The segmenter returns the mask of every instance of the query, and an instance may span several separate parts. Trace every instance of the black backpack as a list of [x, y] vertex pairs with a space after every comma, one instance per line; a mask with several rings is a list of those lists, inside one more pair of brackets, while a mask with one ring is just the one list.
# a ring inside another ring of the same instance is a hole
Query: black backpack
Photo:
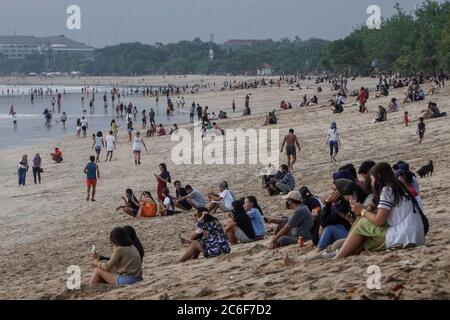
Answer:
[[423, 211], [417, 201], [414, 197], [411, 197], [411, 199], [413, 203], [413, 210], [414, 214], [417, 214], [417, 210], [418, 211], [421, 217], [424, 228], [424, 235], [426, 236], [429, 230], [429, 221], [427, 217], [425, 215]]

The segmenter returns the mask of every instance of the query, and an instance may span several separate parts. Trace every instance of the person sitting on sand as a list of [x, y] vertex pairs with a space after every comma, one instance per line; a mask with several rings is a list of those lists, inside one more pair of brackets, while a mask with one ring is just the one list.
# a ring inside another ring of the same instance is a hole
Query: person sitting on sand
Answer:
[[308, 208], [302, 202], [301, 194], [297, 191], [292, 191], [286, 196], [282, 198], [286, 200], [286, 208], [294, 211], [291, 218], [282, 217], [281, 219], [269, 218], [264, 219], [266, 223], [273, 223], [278, 225], [276, 234], [270, 241], [268, 245], [268, 249], [272, 249], [298, 243], [299, 237], [302, 237], [304, 242], [312, 240], [311, 230], [313, 226], [313, 219], [311, 213]]
[[274, 195], [282, 193], [286, 194], [295, 189], [295, 179], [293, 175], [289, 170], [287, 165], [283, 164], [281, 167], [281, 174], [276, 175], [272, 178], [270, 180], [264, 187], [269, 190], [269, 195]]
[[205, 258], [211, 258], [219, 256], [223, 254], [229, 254], [231, 251], [230, 244], [223, 228], [218, 219], [210, 214], [208, 211], [203, 211], [201, 216], [197, 224], [196, 234], [203, 235], [200, 240], [183, 240], [189, 244], [189, 247], [184, 255], [180, 258], [179, 262], [185, 262], [191, 259], [197, 259], [202, 252]]
[[318, 104], [318, 99], [316, 95], [315, 94], [307, 104], [307, 106], [313, 106]]
[[166, 131], [162, 124], [159, 124], [159, 128], [157, 134], [159, 136], [164, 136], [166, 135]]
[[360, 178], [358, 182], [359, 185], [363, 188], [366, 193], [370, 193], [370, 178], [369, 173], [371, 168], [376, 164], [375, 162], [371, 160], [367, 160], [362, 163], [359, 168], [357, 172]]
[[96, 270], [89, 281], [90, 284], [105, 283], [116, 286], [132, 285], [143, 280], [142, 275], [142, 258], [138, 250], [134, 245], [126, 229], [119, 227], [112, 229], [110, 236], [110, 241], [114, 248], [113, 253], [110, 259], [106, 261], [100, 261], [100, 256], [95, 252], [92, 253], [93, 260], [90, 266]]
[[230, 212], [232, 209], [232, 202], [235, 200], [233, 194], [228, 188], [228, 183], [225, 181], [221, 181], [219, 184], [219, 188], [220, 192], [217, 194], [209, 193], [208, 198], [211, 202], [211, 203], [208, 209], [210, 213], [215, 213], [219, 207], [222, 212]]
[[386, 163], [378, 163], [371, 169], [370, 174], [371, 181], [374, 197], [373, 202], [377, 206], [377, 210], [368, 210], [354, 200], [350, 201], [353, 213], [357, 216], [362, 217], [355, 225], [346, 239], [342, 247], [337, 253], [336, 258], [343, 258], [352, 255], [357, 255], [364, 249], [368, 251], [380, 251], [392, 248], [401, 248], [413, 246], [425, 245], [425, 230], [422, 218], [421, 211], [422, 210], [415, 199], [409, 192], [405, 185], [396, 178], [390, 165]]
[[186, 185], [184, 189], [186, 190], [187, 194], [186, 196], [182, 196], [177, 199], [180, 201], [185, 200], [194, 208], [198, 210], [201, 208], [204, 208], [206, 204], [206, 200], [204, 196], [200, 191], [193, 189], [191, 185]]
[[169, 135], [173, 135], [171, 134], [178, 132], [179, 129], [177, 124], [174, 124], [172, 129], [170, 130]]
[[445, 115], [445, 113], [441, 113], [436, 103], [432, 102], [429, 102], [428, 105], [427, 110], [423, 111], [421, 117], [426, 120], [428, 119], [442, 117], [440, 116]]
[[398, 112], [399, 110], [399, 106], [398, 102], [396, 98], [392, 98], [390, 103], [388, 107], [388, 112]]
[[181, 182], [177, 180], [177, 181], [174, 182], [174, 186], [176, 189], [176, 198], [174, 198], [174, 206], [178, 208], [185, 211], [188, 211], [192, 209], [192, 206], [186, 198], [188, 196], [188, 192], [182, 187]]
[[139, 202], [134, 195], [132, 189], [126, 189], [126, 191], [125, 196], [122, 196], [122, 200], [124, 201], [124, 205], [122, 206], [117, 207], [116, 210], [117, 211], [121, 213], [125, 213], [133, 217], [136, 217], [138, 213], [140, 207], [140, 203]]
[[255, 232], [255, 239], [260, 240], [264, 239], [265, 233], [263, 214], [262, 210], [258, 204], [257, 199], [253, 196], [247, 196], [244, 200], [244, 208], [248, 216], [250, 217], [254, 232]]
[[250, 218], [247, 214], [244, 208], [244, 199], [240, 199], [232, 202], [233, 209], [229, 216], [233, 220], [225, 226], [225, 231], [231, 244], [234, 245], [238, 243], [249, 243], [255, 241], [255, 232]]
[[141, 196], [139, 200], [139, 205], [140, 205], [136, 218], [140, 219], [141, 218], [152, 218], [158, 216], [156, 215], [161, 215], [162, 208], [162, 204], [158, 202], [154, 199], [149, 191], [144, 191]]
[[382, 106], [377, 107], [379, 108], [377, 115], [378, 116], [374, 119], [374, 123], [387, 121], [387, 113], [386, 109]]
[[50, 154], [51, 158], [52, 156], [52, 160], [53, 160], [57, 163], [61, 163], [63, 160], [62, 153], [60, 149], [59, 148], [55, 148], [54, 151], [55, 152]]
[[155, 124], [152, 123], [146, 133], [146, 137], [151, 137], [156, 135], [157, 130]]
[[173, 215], [178, 212], [175, 211], [174, 206], [174, 202], [171, 196], [170, 197], [170, 192], [168, 189], [164, 189], [162, 192], [162, 193], [164, 197], [163, 205], [164, 207], [162, 208], [161, 215], [165, 215], [169, 216]]
[[275, 112], [269, 112], [269, 113], [266, 117], [266, 119], [263, 125], [263, 126], [272, 125], [277, 123], [277, 116], [276, 118]]

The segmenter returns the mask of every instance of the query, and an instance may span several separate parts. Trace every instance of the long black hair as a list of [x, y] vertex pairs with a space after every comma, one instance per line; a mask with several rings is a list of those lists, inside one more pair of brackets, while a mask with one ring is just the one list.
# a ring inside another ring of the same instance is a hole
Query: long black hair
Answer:
[[124, 247], [133, 245], [129, 235], [125, 229], [121, 227], [116, 227], [111, 231], [110, 236], [110, 242], [114, 245], [120, 247], [118, 246], [122, 246]]
[[384, 187], [390, 187], [394, 196], [393, 206], [395, 206], [401, 203], [401, 201], [405, 198], [409, 200], [413, 200], [413, 196], [410, 193], [407, 188], [395, 175], [391, 166], [388, 163], [382, 162], [377, 164], [370, 170], [370, 174], [375, 180], [375, 184], [372, 191], [374, 196], [374, 204], [378, 205], [380, 199], [381, 193]]
[[264, 215], [262, 210], [257, 201], [256, 197], [252, 196], [247, 196], [246, 198], [252, 203], [254, 208], [258, 209], [259, 211], [262, 216]]
[[160, 163], [160, 165], [163, 169], [163, 171], [167, 173], [168, 178], [168, 182], [171, 183], [171, 179], [170, 174], [167, 169], [167, 167], [165, 163]]
[[133, 246], [135, 246], [138, 251], [142, 262], [144, 255], [144, 250], [142, 245], [138, 237], [137, 236], [135, 229], [131, 226], [125, 226], [122, 228], [126, 231], [129, 236]]

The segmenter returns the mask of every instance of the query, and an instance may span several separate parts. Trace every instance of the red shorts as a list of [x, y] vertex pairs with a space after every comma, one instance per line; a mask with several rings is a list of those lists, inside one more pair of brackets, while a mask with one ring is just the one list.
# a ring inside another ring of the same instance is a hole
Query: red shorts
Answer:
[[97, 180], [95, 179], [87, 179], [86, 183], [87, 185], [87, 187], [93, 186], [94, 187], [96, 186]]

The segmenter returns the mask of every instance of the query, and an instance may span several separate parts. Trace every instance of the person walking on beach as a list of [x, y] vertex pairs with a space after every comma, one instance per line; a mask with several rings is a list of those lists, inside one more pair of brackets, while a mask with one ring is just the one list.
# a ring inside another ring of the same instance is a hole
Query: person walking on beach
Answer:
[[419, 144], [421, 144], [424, 137], [425, 131], [426, 131], [426, 127], [423, 116], [422, 118], [421, 116], [419, 119], [419, 121], [417, 131], [418, 136], [419, 134]]
[[63, 126], [63, 129], [67, 128], [66, 127], [67, 116], [65, 112], [63, 112], [60, 118], [60, 120]]
[[26, 179], [26, 175], [28, 171], [29, 167], [28, 161], [27, 158], [27, 154], [23, 155], [19, 163], [18, 168], [18, 182], [19, 186], [25, 186]]
[[116, 122], [114, 118], [112, 121], [111, 119], [111, 123], [110, 128], [111, 126], [111, 131], [112, 131], [114, 135], [115, 141], [118, 141], [118, 128], [120, 127]]
[[155, 113], [152, 107], [149, 112], [149, 118], [150, 124], [154, 123], [152, 124], [156, 125], [155, 118]]
[[[86, 201], [96, 201], [95, 198], [97, 179], [100, 179], [100, 174], [99, 167], [95, 162], [95, 156], [90, 156], [90, 161], [86, 166], [84, 170], [84, 172], [87, 176], [87, 194]], [[90, 195], [91, 193], [91, 187], [92, 189], [92, 196]]]
[[83, 134], [83, 138], [85, 138], [86, 137], [88, 125], [88, 121], [86, 120], [84, 116], [83, 116], [81, 120], [81, 127]]
[[234, 114], [235, 112], [236, 106], [234, 98], [232, 102], [232, 108]]
[[109, 156], [109, 161], [112, 161], [113, 152], [116, 148], [116, 141], [113, 135], [114, 134], [113, 131], [110, 131], [108, 136], [105, 138], [107, 151], [107, 154], [105, 162], [107, 162]]
[[76, 136], [79, 137], [81, 136], [81, 121], [78, 117], [76, 124]]
[[135, 163], [136, 165], [140, 165], [141, 163], [141, 155], [142, 147], [143, 145], [147, 153], [148, 150], [144, 142], [140, 132], [138, 131], [137, 131], [133, 142], [133, 146], [132, 148], [134, 155], [135, 159]]
[[96, 148], [95, 149], [96, 155], [96, 161], [97, 163], [100, 162], [100, 155], [102, 147], [105, 147], [105, 144], [103, 139], [103, 135], [101, 131], [99, 131], [94, 138], [94, 143], [93, 141], [92, 149]]
[[326, 146], [328, 143], [330, 151], [331, 162], [335, 161], [336, 163], [336, 157], [338, 153], [339, 149], [339, 145], [341, 144], [339, 136], [339, 131], [337, 128], [336, 122], [333, 121], [327, 135]]
[[33, 159], [32, 162], [32, 170], [34, 179], [34, 183], [37, 184], [37, 179], [39, 182], [40, 185], [41, 183], [41, 173], [43, 172], [42, 165], [42, 160], [39, 153], [37, 153]]
[[129, 138], [129, 142], [133, 141], [132, 140], [133, 125], [133, 121], [130, 119], [128, 119], [127, 126], [127, 130]]
[[[289, 133], [289, 134], [285, 136], [280, 152], [283, 152], [284, 146], [286, 145], [287, 160], [288, 166], [288, 170], [291, 171], [293, 170], [293, 166], [296, 161], [296, 145], [298, 148], [300, 153], [301, 149], [301, 148], [299, 144], [297, 136], [294, 134], [294, 130], [290, 128]], [[292, 160], [291, 162], [291, 158], [292, 156]]]

